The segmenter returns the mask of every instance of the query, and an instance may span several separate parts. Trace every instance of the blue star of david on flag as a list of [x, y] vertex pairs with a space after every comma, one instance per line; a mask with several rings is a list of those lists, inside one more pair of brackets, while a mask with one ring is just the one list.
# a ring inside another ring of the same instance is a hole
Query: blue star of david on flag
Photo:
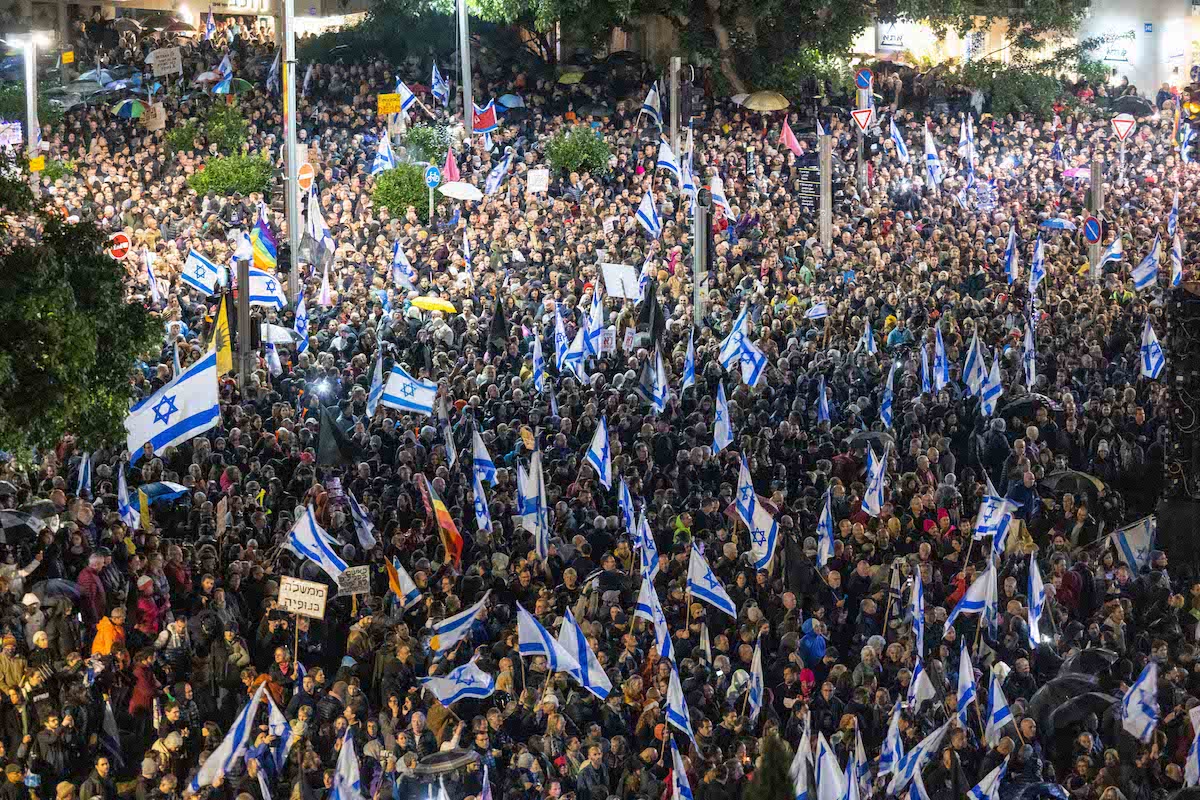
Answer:
[[175, 400], [175, 396], [165, 396], [153, 407], [155, 423], [169, 424], [170, 415], [178, 411]]

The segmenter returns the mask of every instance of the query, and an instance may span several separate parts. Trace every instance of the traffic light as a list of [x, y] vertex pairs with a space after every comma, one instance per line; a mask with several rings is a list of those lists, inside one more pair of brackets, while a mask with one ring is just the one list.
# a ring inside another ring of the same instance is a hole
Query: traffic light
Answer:
[[285, 242], [279, 245], [277, 255], [277, 270], [279, 274], [285, 276], [290, 273], [292, 266], [292, 255], [290, 242]]

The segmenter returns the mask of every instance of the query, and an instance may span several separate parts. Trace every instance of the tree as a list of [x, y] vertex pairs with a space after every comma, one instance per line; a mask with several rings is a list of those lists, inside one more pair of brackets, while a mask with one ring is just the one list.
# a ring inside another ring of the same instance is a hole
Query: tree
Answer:
[[188, 181], [189, 186], [201, 195], [213, 192], [222, 195], [237, 193], [244, 196], [253, 192], [266, 192], [274, 169], [267, 157], [262, 155], [232, 155], [207, 159], [202, 169], [189, 176]]
[[0, 447], [20, 452], [51, 447], [67, 432], [72, 432], [87, 446], [124, 441], [123, 421], [128, 411], [130, 371], [138, 358], [163, 334], [158, 323], [145, 307], [125, 302], [125, 269], [104, 252], [105, 235], [91, 223], [68, 225], [56, 217], [38, 212], [37, 222], [27, 218], [26, 225], [37, 224], [43, 229], [40, 242], [13, 237], [0, 252]]
[[561, 130], [547, 143], [546, 153], [551, 165], [559, 172], [565, 174], [581, 171], [596, 174], [608, 171], [611, 149], [602, 136], [588, 126], [578, 125], [568, 130]]
[[402, 217], [407, 213], [407, 209], [412, 206], [422, 221], [428, 222], [429, 204], [428, 200], [429, 190], [424, 181], [424, 167], [415, 164], [401, 163], [394, 168], [386, 171], [376, 177], [372, 198], [376, 206], [388, 209], [393, 217]]
[[745, 792], [745, 800], [776, 800], [793, 797], [795, 793], [789, 772], [791, 757], [788, 746], [773, 732], [764, 739], [758, 763], [755, 768], [752, 779]]

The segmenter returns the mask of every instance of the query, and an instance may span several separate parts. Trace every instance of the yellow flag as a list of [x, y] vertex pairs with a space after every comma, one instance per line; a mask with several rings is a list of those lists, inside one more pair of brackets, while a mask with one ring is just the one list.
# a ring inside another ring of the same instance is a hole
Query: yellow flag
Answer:
[[212, 346], [217, 354], [217, 370], [220, 377], [228, 374], [233, 368], [231, 341], [226, 306], [226, 300], [223, 296], [214, 323], [214, 333], [212, 341]]
[[153, 530], [150, 513], [150, 502], [144, 490], [138, 489], [140, 509], [141, 523], [142, 530], [149, 532]]

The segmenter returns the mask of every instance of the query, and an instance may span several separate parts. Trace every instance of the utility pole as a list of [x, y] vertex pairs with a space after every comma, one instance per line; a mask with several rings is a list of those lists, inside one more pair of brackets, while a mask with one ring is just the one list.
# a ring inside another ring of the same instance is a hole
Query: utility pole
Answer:
[[[49, 42], [48, 34], [38, 31], [31, 31], [15, 41], [23, 50], [26, 109], [26, 143], [28, 160], [39, 156], [40, 125], [37, 113], [38, 97], [37, 74], [37, 50], [39, 45], [46, 46]], [[39, 173], [31, 171], [31, 187], [35, 195], [39, 193]]]
[[301, 241], [300, 202], [298, 180], [298, 130], [295, 28], [295, 0], [283, 0], [283, 33], [284, 59], [282, 77], [285, 123], [285, 175], [286, 209], [290, 258], [290, 271], [288, 277], [288, 298], [293, 303], [298, 303], [301, 291], [299, 276], [299, 256]]
[[692, 233], [693, 241], [693, 294], [694, 326], [698, 328], [702, 326], [705, 295], [701, 285], [707, 280], [708, 268], [708, 217], [711, 206], [711, 192], [706, 188], [701, 188], [697, 193], [694, 209]]
[[818, 136], [819, 172], [820, 189], [819, 202], [819, 228], [820, 240], [825, 258], [829, 258], [831, 250], [832, 234], [832, 151], [831, 135]]
[[[865, 133], [861, 127], [858, 127], [856, 173], [857, 190], [860, 202], [866, 203], [866, 189], [865, 146]], [[869, 108], [871, 103], [871, 90], [866, 88], [857, 90], [858, 109]]]
[[473, 100], [469, 32], [469, 21], [466, 0], [457, 0], [459, 29], [459, 44], [461, 56], [461, 75], [463, 95], [464, 138], [469, 141], [473, 134]]
[[[1099, 160], [1092, 160], [1090, 167], [1090, 178], [1091, 184], [1090, 201], [1090, 209], [1091, 215], [1101, 222], [1101, 233], [1103, 229], [1104, 196], [1103, 177], [1103, 163]], [[1101, 282], [1103, 269], [1099, 263], [1102, 252], [1102, 243], [1099, 241], [1089, 246], [1089, 256], [1091, 277], [1094, 282]]]
[[251, 330], [249, 278], [250, 258], [236, 259], [237, 277], [237, 311], [238, 375], [239, 389], [243, 394], [248, 386], [250, 374], [254, 366], [254, 356], [251, 350]]
[[681, 57], [673, 56], [670, 60], [669, 91], [670, 121], [670, 141], [672, 152], [678, 160], [679, 154], [679, 143], [680, 113], [679, 76], [682, 66]]

